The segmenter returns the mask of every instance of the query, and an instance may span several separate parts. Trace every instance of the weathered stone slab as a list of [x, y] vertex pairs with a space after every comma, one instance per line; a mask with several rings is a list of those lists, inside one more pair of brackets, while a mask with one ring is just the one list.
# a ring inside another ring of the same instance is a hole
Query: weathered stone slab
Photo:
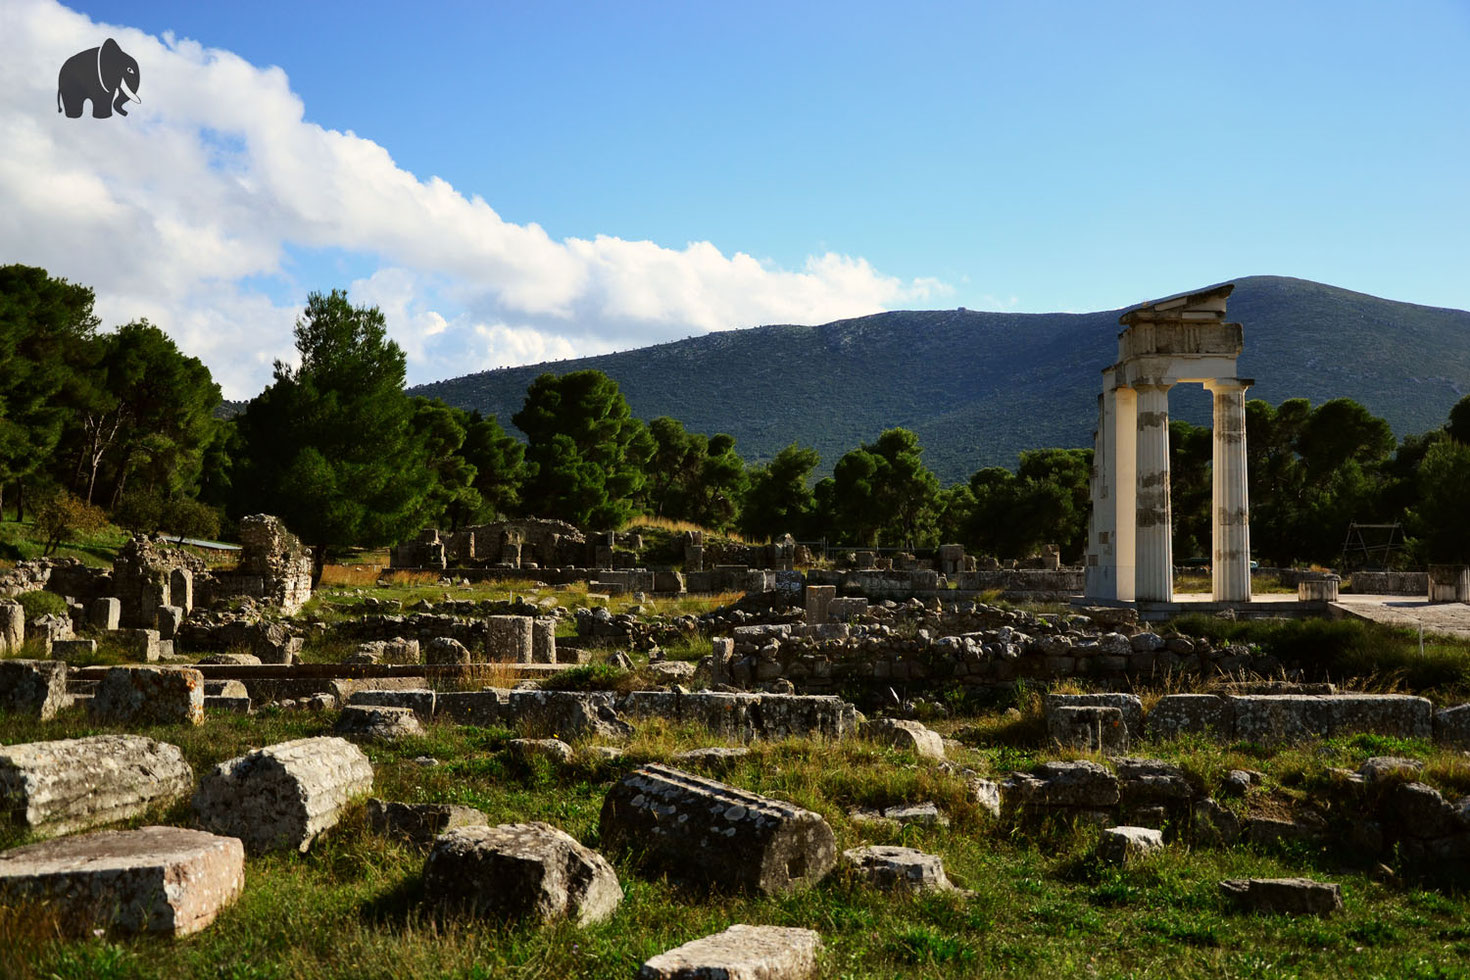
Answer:
[[449, 830], [437, 838], [426, 862], [423, 875], [424, 897], [431, 904], [504, 919], [535, 919], [548, 923], [567, 918], [582, 927], [611, 917], [624, 896], [612, 866], [600, 854], [584, 846], [564, 832], [540, 821], [487, 827], [463, 827]]
[[344, 706], [334, 727], [335, 734], [364, 739], [391, 742], [407, 736], [423, 734], [424, 730], [412, 708], [359, 704]]
[[674, 754], [672, 758], [675, 762], [688, 766], [701, 767], [709, 769], [723, 769], [728, 768], [738, 761], [750, 755], [750, 749], [743, 747], [731, 747], [717, 746], [682, 751]]
[[174, 640], [185, 617], [185, 610], [180, 606], [169, 605], [158, 607], [155, 612], [154, 627], [157, 631], [161, 642]]
[[1244, 909], [1272, 913], [1324, 915], [1342, 908], [1340, 886], [1334, 883], [1324, 883], [1305, 878], [1253, 879], [1231, 879], [1220, 882], [1220, 889]]
[[127, 831], [105, 831], [37, 843], [0, 853], [0, 906], [31, 902], [44, 903], [56, 916], [59, 927], [67, 936], [87, 936], [100, 929], [182, 936], [196, 932], [211, 924], [220, 910], [237, 898], [244, 886], [244, 852], [240, 840], [183, 828], [155, 826]]
[[726, 889], [775, 894], [807, 888], [830, 871], [836, 860], [835, 837], [825, 820], [814, 812], [655, 763], [633, 771], [612, 787], [606, 796], [600, 818], [601, 839], [606, 847], [633, 850], [652, 864], [682, 878]]
[[485, 619], [486, 630], [485, 653], [488, 660], [494, 662], [527, 663], [532, 662], [533, 641], [533, 618], [528, 616], [490, 616]]
[[1146, 726], [1148, 737], [1155, 740], [1168, 740], [1184, 734], [1209, 734], [1228, 740], [1233, 730], [1233, 713], [1228, 699], [1208, 694], [1175, 694], [1162, 697], [1147, 715]]
[[1162, 832], [1156, 829], [1130, 826], [1121, 826], [1103, 829], [1097, 845], [1097, 858], [1104, 863], [1121, 866], [1163, 849], [1164, 843]]
[[610, 692], [581, 692], [538, 690], [512, 690], [506, 693], [502, 722], [529, 735], [547, 735], [571, 739], [587, 737], [625, 738], [633, 734], [633, 727], [619, 717], [613, 706], [615, 695]]
[[899, 719], [881, 718], [866, 722], [861, 727], [860, 734], [865, 738], [904, 751], [912, 751], [922, 758], [944, 759], [944, 750], [942, 737], [918, 721]]
[[69, 833], [137, 816], [156, 804], [166, 804], [189, 793], [195, 776], [178, 747], [136, 735], [102, 735], [84, 738], [20, 744], [0, 748], [0, 815], [38, 834]]
[[1317, 696], [1301, 695], [1250, 695], [1230, 697], [1234, 720], [1234, 735], [1236, 739], [1267, 744], [1294, 741], [1312, 737], [1328, 737], [1340, 734], [1363, 732], [1407, 738], [1431, 738], [1433, 730], [1431, 702], [1426, 698], [1388, 694], [1338, 694]]
[[67, 706], [66, 664], [59, 660], [0, 660], [0, 710], [45, 720], [53, 718], [60, 709]]
[[197, 669], [181, 667], [120, 666], [111, 668], [103, 676], [88, 707], [93, 718], [104, 723], [129, 725], [138, 724], [203, 724], [204, 675]]
[[415, 688], [403, 690], [384, 690], [378, 689], [358, 691], [352, 694], [348, 701], [349, 706], [381, 706], [410, 708], [420, 721], [427, 722], [433, 718], [436, 708], [436, 691], [426, 688]]
[[949, 890], [953, 888], [944, 872], [942, 858], [907, 847], [881, 845], [871, 845], [843, 851], [842, 860], [855, 875], [880, 890], [908, 894]]
[[157, 662], [162, 652], [159, 630], [147, 628], [145, 629], [124, 629], [116, 631], [115, 635], [120, 645], [138, 662]]
[[206, 712], [213, 712], [247, 714], [253, 714], [253, 703], [249, 697], [227, 696], [223, 695], [215, 696], [207, 695], [204, 699], [204, 707]]
[[1045, 714], [1049, 741], [1054, 745], [1066, 749], [1113, 754], [1127, 751], [1129, 744], [1129, 734], [1122, 711], [1118, 707], [1071, 705], [1051, 706]]
[[418, 845], [429, 845], [440, 834], [459, 827], [485, 826], [489, 823], [484, 813], [476, 808], [455, 804], [411, 804], [370, 799], [367, 805], [368, 824], [374, 832], [390, 836], [401, 836]]
[[1006, 806], [1055, 806], [1085, 808], [1100, 808], [1116, 805], [1120, 799], [1119, 783], [1113, 773], [1100, 764], [1085, 760], [1068, 762], [1056, 761], [1039, 764], [1031, 773], [1014, 773], [1001, 785]]
[[885, 823], [898, 828], [910, 824], [932, 827], [947, 827], [951, 823], [934, 802], [922, 802], [914, 804], [903, 804], [874, 809], [855, 809], [849, 812], [850, 818], [856, 823]]
[[819, 935], [811, 930], [799, 928], [735, 924], [723, 932], [695, 940], [653, 957], [642, 965], [638, 974], [639, 980], [809, 980], [818, 976], [818, 958], [822, 945]]
[[1186, 803], [1196, 795], [1195, 788], [1180, 765], [1163, 760], [1123, 757], [1113, 759], [1119, 784], [1121, 802], [1128, 805], [1162, 804], [1166, 805]]
[[259, 749], [220, 764], [202, 779], [193, 800], [195, 815], [206, 829], [241, 838], [252, 854], [286, 847], [305, 852], [316, 837], [337, 823], [342, 809], [352, 798], [371, 791], [373, 774], [370, 762], [358, 747], [339, 737], [317, 737], [299, 739]]

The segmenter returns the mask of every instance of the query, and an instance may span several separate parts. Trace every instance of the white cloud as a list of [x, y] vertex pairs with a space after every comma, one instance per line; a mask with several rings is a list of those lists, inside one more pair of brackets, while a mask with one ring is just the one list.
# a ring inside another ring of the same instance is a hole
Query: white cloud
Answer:
[[[290, 249], [333, 249], [375, 260], [379, 268], [349, 287], [353, 302], [379, 304], [409, 358], [410, 381], [420, 382], [492, 367], [627, 348], [707, 331], [774, 322], [816, 322], [869, 313], [949, 291], [935, 280], [902, 281], [876, 272], [864, 259], [829, 253], [811, 257], [799, 271], [783, 270], [741, 252], [727, 255], [707, 241], [676, 248], [609, 236], [555, 241], [539, 225], [507, 223], [489, 204], [434, 177], [423, 180], [396, 166], [387, 150], [371, 141], [304, 122], [304, 107], [281, 68], [258, 68], [229, 52], [119, 26], [101, 25], [47, 0], [8, 0], [0, 10], [0, 251], [0, 261], [33, 264], [96, 289], [99, 313], [109, 325], [144, 315], [169, 331], [186, 351], [204, 359], [231, 397], [250, 397], [269, 380], [271, 361], [291, 356], [291, 326], [300, 306], [275, 304], [259, 284], [263, 278], [294, 287]], [[126, 121], [69, 120], [54, 111], [59, 61], [109, 35], [140, 62], [142, 105], [130, 106]]]

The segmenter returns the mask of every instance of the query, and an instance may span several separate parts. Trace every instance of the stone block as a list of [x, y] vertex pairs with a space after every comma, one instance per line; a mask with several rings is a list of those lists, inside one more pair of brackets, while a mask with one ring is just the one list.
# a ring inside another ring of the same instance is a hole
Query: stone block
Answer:
[[121, 623], [121, 599], [114, 597], [101, 597], [92, 601], [88, 610], [88, 623], [95, 629], [103, 631], [110, 631], [119, 630]]
[[1271, 913], [1324, 915], [1342, 908], [1340, 888], [1336, 883], [1324, 883], [1304, 878], [1254, 879], [1231, 879], [1220, 882], [1220, 889], [1243, 909]]
[[494, 688], [479, 691], [465, 692], [437, 692], [435, 702], [435, 716], [444, 718], [455, 724], [487, 727], [507, 723], [504, 717], [508, 704], [508, 691]]
[[1407, 738], [1431, 738], [1433, 729], [1432, 705], [1427, 699], [1404, 695], [1372, 694], [1338, 694], [1334, 695], [1246, 695], [1230, 697], [1235, 739], [1266, 744], [1296, 741], [1307, 738], [1361, 732]]
[[640, 968], [637, 980], [812, 980], [819, 975], [818, 956], [823, 946], [817, 932], [801, 928], [736, 924], [722, 932], [692, 941], [648, 959]]
[[341, 710], [334, 730], [336, 734], [363, 740], [393, 742], [407, 736], [423, 734], [424, 729], [412, 708], [380, 705], [349, 704]]
[[[1141, 701], [1137, 695], [1122, 693], [1099, 693], [1082, 695], [1046, 694], [1043, 700], [1044, 713], [1049, 717], [1057, 707], [1104, 707], [1117, 708], [1120, 712], [1130, 740], [1135, 741], [1141, 739], [1143, 732], [1143, 713]], [[1122, 637], [1125, 647], [1128, 642], [1127, 637]]]
[[173, 641], [184, 618], [185, 614], [183, 607], [174, 605], [159, 606], [155, 612], [154, 624], [161, 641]]
[[436, 691], [425, 688], [399, 690], [361, 690], [349, 695], [348, 706], [377, 706], [407, 708], [422, 722], [428, 722], [433, 718], [436, 708]]
[[1183, 806], [1197, 794], [1182, 766], [1164, 760], [1121, 757], [1113, 760], [1119, 782], [1120, 800], [1126, 806], [1161, 804], [1167, 806]]
[[207, 695], [204, 699], [204, 707], [206, 712], [249, 714], [253, 714], [253, 704], [249, 696], [215, 696]]
[[203, 724], [204, 675], [197, 669], [180, 667], [120, 666], [111, 668], [103, 676], [88, 707], [92, 717], [102, 723], [127, 725], [142, 724]]
[[411, 804], [370, 799], [367, 805], [368, 826], [375, 832], [384, 835], [405, 838], [413, 844], [424, 846], [430, 845], [439, 834], [462, 827], [485, 826], [489, 823], [484, 813], [476, 808], [455, 804]]
[[716, 770], [731, 768], [738, 761], [750, 755], [750, 749], [743, 747], [731, 747], [717, 746], [682, 751], [674, 754], [671, 759], [681, 765]]
[[532, 621], [532, 649], [531, 663], [551, 664], [557, 663], [556, 632], [557, 620], [549, 617], [538, 617]]
[[829, 609], [831, 601], [836, 598], [836, 586], [826, 585], [806, 585], [805, 590], [805, 622], [809, 625], [821, 625], [829, 622]]
[[611, 918], [624, 896], [612, 866], [600, 854], [584, 846], [564, 832], [541, 821], [485, 827], [461, 827], [447, 831], [436, 839], [423, 869], [424, 898], [430, 904], [500, 919], [520, 920], [527, 919], [548, 923], [566, 919], [581, 927]]
[[1093, 809], [1114, 806], [1120, 802], [1120, 788], [1117, 778], [1105, 767], [1089, 760], [1044, 762], [1028, 773], [1015, 773], [1002, 784], [1002, 795], [1007, 806], [1057, 806]]
[[98, 930], [185, 936], [212, 924], [219, 911], [238, 897], [244, 885], [244, 851], [240, 840], [177, 827], [152, 826], [130, 831], [104, 831], [37, 843], [0, 853], [0, 904], [45, 903], [65, 936], [88, 937]]
[[1434, 719], [1434, 738], [1437, 742], [1454, 748], [1470, 749], [1470, 703], [1445, 709], [1436, 713]]
[[1175, 738], [1184, 734], [1210, 734], [1222, 739], [1229, 739], [1233, 731], [1231, 704], [1227, 699], [1207, 694], [1171, 694], [1160, 698], [1146, 718], [1146, 729], [1149, 738], [1160, 741]]
[[1156, 829], [1130, 826], [1118, 826], [1103, 830], [1097, 845], [1097, 857], [1103, 863], [1120, 866], [1163, 849], [1164, 843], [1162, 832]]
[[917, 721], [883, 718], [864, 723], [859, 731], [862, 737], [905, 751], [913, 751], [921, 758], [944, 759], [943, 739], [938, 734]]
[[339, 737], [315, 737], [299, 739], [259, 749], [220, 764], [202, 779], [193, 799], [194, 812], [202, 826], [215, 832], [240, 837], [249, 851], [257, 853], [278, 849], [294, 849], [304, 853], [315, 838], [338, 822], [341, 811], [351, 799], [371, 791], [373, 772], [369, 760], [358, 747]]
[[428, 665], [446, 666], [465, 665], [471, 663], [471, 656], [465, 645], [452, 637], [436, 637], [429, 640], [424, 649], [424, 662]]
[[24, 645], [26, 625], [24, 607], [12, 600], [0, 600], [0, 654], [20, 649]]
[[151, 806], [167, 804], [189, 793], [195, 776], [178, 747], [136, 735], [102, 735], [83, 738], [30, 743], [0, 747], [0, 816], [41, 835], [70, 833], [141, 815]]
[[1051, 743], [1064, 749], [1113, 754], [1127, 751], [1129, 745], [1128, 730], [1121, 710], [1115, 707], [1070, 705], [1049, 707], [1046, 713], [1047, 735]]
[[120, 630], [116, 632], [117, 641], [130, 657], [139, 662], [157, 662], [161, 652], [159, 631], [151, 629], [134, 629]]
[[418, 640], [399, 637], [395, 637], [382, 642], [381, 654], [383, 663], [394, 664], [417, 664], [421, 662], [420, 644]]
[[825, 820], [816, 813], [666, 766], [652, 764], [631, 772], [609, 790], [600, 815], [601, 840], [607, 848], [630, 850], [651, 864], [687, 880], [726, 890], [778, 894], [811, 887], [831, 870], [836, 861], [835, 836]]
[[0, 660], [0, 710], [47, 721], [68, 704], [66, 677], [67, 667], [62, 660]]
[[491, 662], [532, 663], [534, 618], [527, 616], [490, 616], [485, 619], [486, 631], [485, 649], [486, 659]]
[[513, 739], [506, 745], [511, 757], [528, 764], [537, 759], [543, 759], [555, 765], [570, 763], [574, 756], [574, 751], [570, 745], [555, 737], [539, 739]]
[[842, 856], [843, 862], [854, 876], [883, 891], [910, 894], [949, 890], [953, 888], [944, 871], [942, 859], [937, 855], [928, 854], [912, 848], [882, 845], [873, 845], [846, 850]]
[[593, 737], [610, 738], [626, 738], [633, 734], [633, 726], [622, 720], [613, 706], [614, 696], [611, 692], [580, 692], [537, 690], [512, 690], [505, 693], [504, 723], [528, 735], [548, 735], [569, 739]]
[[848, 622], [867, 615], [868, 609], [868, 599], [859, 597], [838, 597], [831, 600], [827, 608], [828, 620], [836, 622]]
[[194, 583], [192, 570], [187, 568], [176, 568], [169, 571], [169, 591], [172, 604], [182, 610], [185, 617], [192, 612], [194, 605]]
[[77, 638], [66, 640], [53, 640], [50, 646], [50, 654], [55, 659], [68, 662], [80, 659], [95, 657], [97, 649], [97, 640], [90, 638]]

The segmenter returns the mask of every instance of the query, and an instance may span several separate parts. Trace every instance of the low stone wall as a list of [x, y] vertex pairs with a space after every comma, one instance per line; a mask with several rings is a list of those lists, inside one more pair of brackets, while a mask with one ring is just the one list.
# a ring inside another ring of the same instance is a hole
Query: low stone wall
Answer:
[[1371, 595], [1414, 595], [1423, 597], [1428, 595], [1428, 576], [1426, 572], [1388, 571], [1356, 571], [1351, 574], [1349, 591], [1354, 594]]

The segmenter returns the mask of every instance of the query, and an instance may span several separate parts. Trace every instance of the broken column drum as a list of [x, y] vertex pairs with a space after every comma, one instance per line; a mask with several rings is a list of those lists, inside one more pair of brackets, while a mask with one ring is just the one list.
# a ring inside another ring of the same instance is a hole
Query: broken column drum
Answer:
[[727, 890], [777, 894], [803, 889], [816, 883], [835, 866], [837, 855], [832, 829], [819, 814], [666, 766], [652, 764], [631, 772], [609, 790], [601, 813], [600, 830], [603, 847], [631, 850], [648, 863], [683, 879]]
[[1117, 363], [1104, 370], [1095, 445], [1085, 591], [1088, 598], [1169, 602], [1173, 599], [1169, 474], [1168, 391], [1178, 383], [1200, 383], [1213, 394], [1212, 597], [1218, 601], [1247, 601], [1251, 598], [1249, 520], [1247, 491], [1244, 393], [1253, 381], [1236, 377], [1236, 362], [1244, 346], [1242, 325], [1224, 322], [1227, 299], [1234, 287], [1229, 283], [1151, 302], [1123, 313]]

